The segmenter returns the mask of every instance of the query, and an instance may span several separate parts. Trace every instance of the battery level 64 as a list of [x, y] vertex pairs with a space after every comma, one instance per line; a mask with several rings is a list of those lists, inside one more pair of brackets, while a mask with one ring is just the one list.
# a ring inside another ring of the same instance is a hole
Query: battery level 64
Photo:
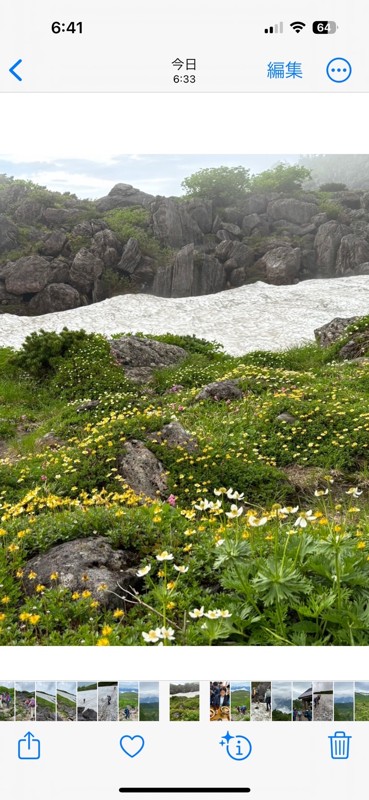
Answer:
[[314, 21], [312, 27], [313, 32], [317, 34], [331, 34], [335, 33], [338, 27], [335, 21]]

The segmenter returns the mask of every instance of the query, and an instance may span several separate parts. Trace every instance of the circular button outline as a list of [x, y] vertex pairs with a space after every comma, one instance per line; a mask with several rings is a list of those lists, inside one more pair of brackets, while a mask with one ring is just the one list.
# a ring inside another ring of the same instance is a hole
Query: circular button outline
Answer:
[[[332, 82], [339, 83], [343, 83], [347, 81], [350, 77], [352, 73], [352, 67], [350, 63], [347, 59], [340, 57], [336, 57], [332, 59], [331, 59], [326, 68], [326, 73], [328, 77]], [[336, 79], [332, 77], [329, 73], [329, 69], [332, 64], [337, 61], [343, 62], [348, 65], [349, 69], [349, 72], [347, 76], [343, 79], [336, 80]]]

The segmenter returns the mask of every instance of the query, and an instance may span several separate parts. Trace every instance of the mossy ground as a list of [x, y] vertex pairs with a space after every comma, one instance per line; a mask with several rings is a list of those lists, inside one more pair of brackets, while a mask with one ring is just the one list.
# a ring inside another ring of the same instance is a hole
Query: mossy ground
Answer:
[[[190, 337], [154, 337], [186, 348], [188, 357], [180, 366], [158, 371], [147, 387], [136, 388], [109, 357], [104, 338], [90, 334], [61, 355], [46, 374], [33, 378], [10, 349], [0, 349], [0, 644], [5, 645], [70, 645], [203, 644], [366, 645], [369, 640], [369, 524], [368, 520], [369, 370], [365, 363], [338, 364], [336, 346], [321, 351], [315, 344], [281, 353], [256, 352], [242, 358], [227, 357], [219, 348]], [[145, 573], [139, 596], [122, 595], [120, 607], [109, 611], [87, 589], [73, 594], [59, 585], [57, 572], [44, 587], [34, 575], [34, 595], [25, 596], [26, 560], [56, 543], [97, 534], [106, 536], [114, 546], [131, 551], [133, 563]], [[165, 465], [169, 497], [145, 502], [127, 487], [118, 474], [117, 461], [126, 440], [133, 437], [143, 440]], [[146, 438], [175, 418], [197, 439], [198, 447], [194, 453]], [[205, 383], [226, 378], [237, 379], [244, 397], [230, 402], [195, 401], [196, 394]], [[76, 411], [83, 401], [99, 398], [99, 405], [83, 413]], [[54, 447], [45, 446], [41, 437], [52, 430], [57, 442]], [[293, 423], [277, 419], [283, 411], [291, 415]]]

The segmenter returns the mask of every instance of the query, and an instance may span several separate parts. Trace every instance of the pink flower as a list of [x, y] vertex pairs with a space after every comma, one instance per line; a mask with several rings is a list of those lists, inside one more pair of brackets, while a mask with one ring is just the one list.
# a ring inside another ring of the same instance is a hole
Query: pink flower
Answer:
[[42, 481], [46, 481], [47, 480], [47, 476], [45, 475], [41, 475], [41, 479]]
[[178, 406], [178, 411], [184, 411], [185, 409], [185, 407], [181, 405]]
[[167, 502], [173, 507], [177, 506], [176, 505], [176, 498], [172, 493], [168, 498]]

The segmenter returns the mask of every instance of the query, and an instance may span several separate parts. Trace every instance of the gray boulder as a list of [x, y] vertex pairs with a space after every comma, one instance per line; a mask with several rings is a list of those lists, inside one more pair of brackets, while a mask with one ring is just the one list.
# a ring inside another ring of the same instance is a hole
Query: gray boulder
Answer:
[[267, 208], [268, 200], [267, 196], [263, 194], [255, 194], [251, 193], [242, 203], [242, 210], [245, 216], [256, 213], [257, 214], [261, 214], [265, 212]]
[[293, 248], [289, 246], [281, 246], [269, 251], [254, 265], [253, 270], [255, 275], [260, 268], [260, 277], [264, 277], [268, 283], [275, 285], [281, 285], [288, 284], [297, 277], [300, 269], [301, 253], [300, 248]]
[[81, 305], [81, 299], [77, 290], [68, 284], [58, 283], [56, 284], [49, 284], [40, 292], [32, 298], [29, 304], [29, 308], [32, 314], [39, 315], [76, 308]]
[[320, 226], [317, 232], [315, 239], [316, 258], [317, 268], [320, 274], [324, 277], [328, 277], [335, 274], [335, 267], [337, 254], [342, 238], [351, 232], [347, 226], [332, 220]]
[[171, 297], [182, 297], [191, 296], [193, 292], [194, 266], [194, 244], [188, 244], [179, 251], [175, 258], [172, 273]]
[[109, 229], [105, 229], [96, 233], [93, 238], [93, 242], [91, 245], [91, 252], [103, 262], [106, 267], [111, 267], [116, 265], [121, 251], [121, 245], [115, 234]]
[[2, 253], [12, 249], [16, 247], [18, 242], [18, 233], [16, 225], [9, 219], [5, 215], [1, 214], [0, 217], [0, 253]]
[[197, 451], [198, 445], [196, 438], [186, 431], [180, 423], [176, 421], [171, 422], [171, 423], [164, 425], [160, 432], [150, 433], [147, 438], [152, 441], [163, 443], [167, 447], [185, 449], [186, 451], [191, 453]]
[[339, 340], [344, 334], [347, 328], [355, 322], [360, 319], [360, 317], [354, 316], [347, 318], [341, 318], [339, 317], [335, 318], [328, 323], [314, 330], [315, 340], [323, 347], [327, 347]]
[[225, 380], [223, 381], [213, 382], [202, 388], [195, 398], [196, 401], [211, 399], [217, 401], [224, 401], [243, 398], [243, 394], [236, 381], [230, 380]]
[[28, 199], [25, 198], [17, 207], [15, 213], [15, 218], [17, 222], [22, 225], [32, 225], [37, 224], [40, 220], [42, 213], [42, 204], [36, 200]]
[[165, 496], [167, 491], [167, 480], [164, 468], [160, 461], [156, 457], [141, 441], [133, 439], [125, 442], [124, 449], [117, 462], [118, 472], [125, 482], [137, 495], [154, 499], [160, 498]]
[[213, 219], [213, 210], [211, 201], [193, 199], [187, 202], [186, 207], [188, 212], [195, 221], [203, 234], [207, 234], [211, 232]]
[[117, 363], [124, 368], [125, 373], [128, 378], [141, 382], [150, 379], [154, 370], [175, 364], [186, 358], [187, 353], [183, 348], [161, 342], [154, 340], [132, 336], [128, 336], [115, 339], [109, 341], [111, 351]]
[[142, 255], [138, 241], [134, 237], [130, 237], [124, 247], [122, 255], [120, 260], [117, 266], [117, 269], [130, 275], [134, 273], [140, 262], [142, 258]]
[[196, 253], [194, 260], [194, 274], [192, 290], [192, 295], [195, 296], [212, 294], [221, 291], [224, 287], [224, 270], [222, 265], [214, 256], [204, 253]]
[[49, 256], [57, 256], [60, 254], [67, 243], [68, 239], [65, 231], [61, 230], [55, 230], [49, 235], [45, 238], [40, 248], [40, 253]]
[[141, 191], [131, 185], [123, 183], [119, 183], [114, 186], [106, 197], [101, 198], [95, 202], [99, 211], [108, 211], [117, 208], [125, 208], [135, 206], [141, 206], [148, 208], [154, 199], [154, 196]]
[[303, 201], [293, 198], [276, 199], [269, 203], [267, 209], [268, 216], [272, 221], [279, 220], [285, 220], [292, 223], [303, 224], [309, 223], [313, 217], [317, 214], [318, 209], [316, 204], [314, 203]]
[[42, 215], [42, 219], [48, 227], [67, 225], [77, 221], [78, 217], [81, 215], [81, 211], [77, 208], [73, 208], [69, 209], [65, 208], [51, 208], [53, 207], [44, 209]]
[[[101, 536], [97, 536], [66, 542], [52, 547], [47, 551], [26, 561], [24, 585], [25, 592], [29, 595], [33, 594], [38, 583], [49, 587], [56, 584], [51, 579], [51, 574], [58, 572], [58, 585], [73, 592], [90, 591], [93, 598], [98, 600], [103, 607], [112, 608], [121, 605], [122, 600], [110, 592], [122, 594], [118, 584], [127, 588], [135, 581], [135, 570], [132, 566], [132, 555], [122, 550], [114, 550], [107, 539]], [[27, 576], [31, 572], [36, 572], [37, 579], [31, 581]], [[107, 585], [107, 590], [103, 591], [99, 590], [100, 585]]]
[[47, 285], [52, 273], [52, 269], [48, 261], [41, 256], [35, 255], [20, 258], [15, 262], [10, 262], [6, 265], [7, 271], [5, 277], [5, 287], [7, 291], [15, 295], [34, 294], [41, 291]]
[[185, 205], [173, 198], [160, 198], [153, 206], [153, 227], [154, 233], [165, 246], [176, 248], [180, 248], [188, 244], [201, 244], [203, 241], [203, 234], [197, 222], [188, 212]]
[[96, 281], [100, 276], [103, 270], [103, 262], [88, 249], [83, 247], [76, 255], [70, 269], [70, 280], [73, 286], [82, 292], [87, 294], [91, 293]]
[[337, 256], [336, 265], [336, 275], [340, 276], [343, 275], [351, 274], [362, 264], [369, 261], [369, 244], [365, 238], [352, 234], [350, 234], [343, 237], [341, 241]]

